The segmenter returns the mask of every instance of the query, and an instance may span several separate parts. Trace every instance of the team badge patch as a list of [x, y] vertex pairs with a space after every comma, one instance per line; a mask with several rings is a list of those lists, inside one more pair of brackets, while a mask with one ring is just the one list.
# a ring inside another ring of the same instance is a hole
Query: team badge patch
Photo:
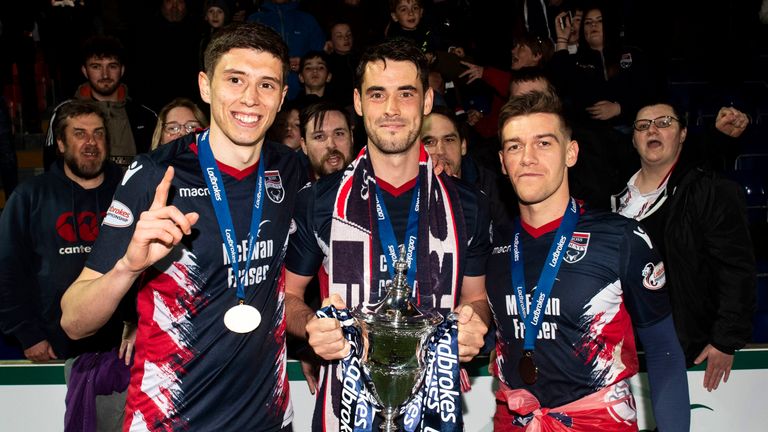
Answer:
[[662, 288], [665, 284], [665, 271], [663, 261], [655, 264], [649, 262], [644, 267], [642, 273], [644, 287], [651, 290], [656, 290]]
[[114, 227], [121, 228], [129, 227], [134, 222], [134, 218], [130, 208], [121, 202], [116, 200], [113, 200], [103, 220], [103, 224]]
[[629, 69], [632, 65], [633, 61], [631, 53], [623, 53], [620, 59], [620, 67], [624, 69]]
[[266, 193], [270, 200], [277, 204], [282, 202], [285, 195], [285, 191], [283, 187], [279, 171], [277, 169], [272, 171], [265, 171], [265, 187]]
[[590, 233], [586, 233], [574, 232], [569, 243], [564, 257], [564, 261], [570, 264], [578, 262], [586, 255], [588, 248], [590, 236]]

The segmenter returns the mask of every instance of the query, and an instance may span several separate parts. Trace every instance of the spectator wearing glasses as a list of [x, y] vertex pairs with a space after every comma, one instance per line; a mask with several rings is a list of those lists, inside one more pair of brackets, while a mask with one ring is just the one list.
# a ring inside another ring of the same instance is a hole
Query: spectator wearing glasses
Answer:
[[166, 144], [176, 139], [194, 132], [195, 130], [208, 127], [208, 122], [206, 116], [194, 102], [186, 98], [176, 98], [161, 109], [152, 138], [151, 150], [154, 150], [160, 145]]
[[[689, 144], [683, 146], [688, 134], [685, 121], [674, 107], [665, 102], [641, 107], [634, 122], [633, 144], [640, 156], [641, 168], [628, 182], [625, 190], [615, 196], [612, 204], [614, 211], [642, 222], [664, 262], [676, 329], [689, 367], [707, 362], [703, 385], [708, 391], [716, 390], [720, 383], [728, 380], [735, 351], [742, 348], [750, 340], [752, 317], [755, 309], [756, 272], [743, 195], [736, 183], [720, 177], [697, 161]], [[738, 137], [746, 126], [741, 116], [724, 113], [716, 120], [716, 127], [722, 134], [723, 139]]]
[[[106, 125], [110, 136], [111, 160], [124, 169], [128, 166], [136, 154], [147, 152], [150, 148], [151, 140], [150, 129], [156, 121], [155, 112], [133, 100], [128, 94], [128, 89], [122, 81], [125, 71], [123, 46], [116, 38], [108, 36], [94, 36], [84, 43], [81, 70], [87, 81], [78, 88], [75, 95], [76, 99], [96, 101], [106, 115]], [[48, 139], [52, 149], [54, 140]]]

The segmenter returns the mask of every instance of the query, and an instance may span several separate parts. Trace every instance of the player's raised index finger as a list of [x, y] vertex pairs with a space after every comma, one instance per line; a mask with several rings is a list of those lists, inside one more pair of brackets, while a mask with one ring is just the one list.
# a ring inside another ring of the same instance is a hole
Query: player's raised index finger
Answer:
[[172, 181], [174, 174], [174, 169], [170, 165], [166, 171], [164, 176], [156, 188], [156, 192], [151, 207], [150, 205], [150, 210], [156, 210], [166, 206], [169, 192]]

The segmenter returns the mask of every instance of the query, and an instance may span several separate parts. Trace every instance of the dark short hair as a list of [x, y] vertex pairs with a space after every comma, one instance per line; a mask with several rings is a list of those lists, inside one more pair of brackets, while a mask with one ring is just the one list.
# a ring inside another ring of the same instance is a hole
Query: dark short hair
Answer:
[[448, 108], [444, 106], [434, 106], [430, 113], [425, 116], [426, 117], [435, 114], [440, 115], [448, 119], [453, 125], [457, 132], [459, 141], [463, 141], [467, 134], [464, 128], [464, 123], [460, 124], [457, 120], [455, 114]]
[[518, 84], [526, 82], [532, 82], [540, 80], [547, 82], [548, 91], [557, 94], [556, 90], [543, 67], [535, 66], [531, 66], [529, 67], [524, 67], [514, 72], [511, 76], [509, 85], [510, 87], [514, 84]]
[[272, 29], [264, 25], [256, 23], [234, 23], [226, 26], [214, 33], [204, 53], [204, 61], [205, 71], [209, 78], [213, 76], [213, 72], [221, 57], [231, 50], [236, 48], [251, 49], [271, 54], [280, 60], [283, 65], [282, 84], [286, 84], [289, 71], [288, 47], [279, 34]]
[[530, 33], [525, 33], [519, 36], [518, 36], [513, 39], [513, 46], [520, 44], [528, 47], [531, 51], [533, 55], [542, 55], [539, 64], [544, 64], [550, 60], [554, 53], [554, 45], [550, 39], [541, 37]]
[[314, 50], [308, 52], [300, 58], [299, 72], [302, 72], [304, 68], [307, 61], [316, 58], [320, 58], [326, 65], [327, 68], [329, 64], [329, 55], [323, 51]]
[[311, 104], [302, 109], [299, 114], [301, 138], [304, 138], [306, 133], [308, 123], [312, 121], [315, 128], [316, 128], [323, 123], [327, 112], [335, 111], [342, 114], [347, 124], [347, 127], [351, 129], [352, 123], [350, 113], [340, 105], [336, 103], [328, 101], [323, 101]]
[[565, 136], [569, 139], [571, 135], [571, 129], [563, 114], [562, 103], [556, 94], [545, 92], [531, 92], [510, 99], [502, 108], [499, 115], [498, 130], [498, 134], [502, 147], [503, 145], [502, 130], [507, 121], [513, 118], [523, 116], [535, 114], [553, 114], [558, 117]]
[[72, 99], [64, 102], [55, 108], [51, 121], [52, 123], [51, 127], [53, 131], [53, 136], [57, 139], [65, 141], [65, 131], [68, 124], [68, 120], [73, 118], [91, 114], [97, 115], [102, 121], [105, 128], [107, 145], [109, 145], [109, 137], [107, 125], [107, 119], [104, 112], [97, 102], [89, 100]]
[[[395, 12], [397, 7], [403, 0], [390, 0], [388, 1], [390, 12]], [[422, 0], [416, 0], [414, 1], [418, 6], [422, 7], [424, 6]]]
[[[350, 29], [350, 31], [353, 31], [352, 27], [353, 27], [352, 24], [351, 20], [347, 19], [344, 17], [340, 17], [328, 23], [327, 29], [327, 33], [329, 38], [330, 39], [332, 35], [333, 28], [339, 25], [347, 25]], [[353, 36], [354, 36], [354, 32], [353, 32]]]
[[372, 62], [381, 61], [386, 64], [387, 60], [411, 62], [416, 66], [418, 77], [422, 84], [422, 88], [425, 92], [429, 88], [428, 84], [429, 66], [427, 59], [423, 53], [415, 43], [409, 39], [401, 38], [393, 38], [379, 44], [371, 46], [364, 52], [356, 69], [355, 78], [355, 87], [360, 91], [362, 91], [363, 76], [367, 65]]
[[121, 42], [116, 37], [101, 35], [94, 35], [86, 40], [82, 45], [81, 56], [82, 64], [86, 65], [89, 59], [94, 58], [115, 58], [119, 63], [123, 64], [124, 54], [124, 48]]

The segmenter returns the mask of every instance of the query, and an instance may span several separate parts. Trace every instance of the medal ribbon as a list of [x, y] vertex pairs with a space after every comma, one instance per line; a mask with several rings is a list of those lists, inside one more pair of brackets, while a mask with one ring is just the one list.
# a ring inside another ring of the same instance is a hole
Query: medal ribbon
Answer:
[[245, 296], [244, 280], [250, 268], [252, 247], [258, 235], [259, 227], [261, 222], [264, 204], [264, 179], [265, 163], [262, 150], [258, 164], [257, 183], [254, 193], [254, 199], [247, 245], [245, 269], [244, 276], [240, 278], [237, 249], [236, 235], [224, 186], [224, 182], [209, 143], [209, 128], [198, 136], [198, 157], [205, 181], [210, 192], [211, 200], [219, 227], [222, 239], [225, 243], [237, 284], [237, 298], [244, 302]]
[[[416, 297], [415, 286], [417, 255], [416, 250], [418, 242], [418, 222], [420, 193], [419, 184], [419, 180], [417, 179], [411, 203], [405, 236], [406, 260], [408, 266], [407, 281], [409, 286], [413, 288], [412, 296]], [[392, 224], [388, 214], [380, 187], [376, 183], [376, 198], [375, 202], [379, 229], [379, 235], [384, 253], [387, 257], [389, 273], [392, 280], [394, 279], [394, 264], [399, 258], [399, 250], [398, 245]]]
[[526, 291], [522, 249], [520, 236], [522, 231], [520, 217], [515, 220], [513, 243], [513, 252], [511, 258], [511, 277], [518, 308], [518, 314], [525, 325], [524, 351], [534, 351], [537, 335], [543, 321], [543, 313], [562, 261], [564, 253], [572, 236], [579, 218], [579, 205], [572, 197], [554, 237], [548, 256], [544, 264], [535, 291], [535, 296], [531, 303], [532, 310], [528, 311], [525, 296]]

